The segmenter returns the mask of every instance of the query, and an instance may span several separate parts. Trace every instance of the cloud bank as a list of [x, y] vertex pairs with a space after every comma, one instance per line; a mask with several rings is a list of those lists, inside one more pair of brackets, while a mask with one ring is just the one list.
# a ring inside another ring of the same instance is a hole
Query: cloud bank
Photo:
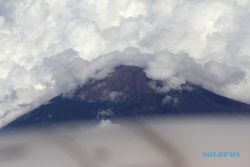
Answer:
[[167, 83], [165, 89], [176, 88], [180, 84], [188, 81], [202, 85], [206, 88], [225, 96], [250, 103], [250, 95], [245, 92], [250, 92], [250, 25], [248, 21], [250, 17], [250, 2], [246, 0], [227, 0], [223, 1], [207, 0], [200, 1], [196, 0], [185, 1], [180, 0], [69, 0], [0, 0], [0, 120], [2, 125], [19, 115], [47, 101], [53, 97], [87, 81], [89, 78], [96, 79], [104, 77], [118, 64], [129, 64], [144, 67], [147, 74], [150, 78], [163, 80]]

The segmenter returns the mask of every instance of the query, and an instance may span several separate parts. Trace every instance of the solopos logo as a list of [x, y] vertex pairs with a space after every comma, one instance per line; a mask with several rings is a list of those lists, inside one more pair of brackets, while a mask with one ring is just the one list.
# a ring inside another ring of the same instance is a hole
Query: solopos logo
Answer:
[[229, 152], [221, 151], [215, 151], [217, 152], [213, 151], [210, 151], [206, 152], [202, 152], [202, 157], [205, 158], [239, 158], [240, 156], [240, 152], [239, 152], [231, 151], [233, 152], [227, 151]]

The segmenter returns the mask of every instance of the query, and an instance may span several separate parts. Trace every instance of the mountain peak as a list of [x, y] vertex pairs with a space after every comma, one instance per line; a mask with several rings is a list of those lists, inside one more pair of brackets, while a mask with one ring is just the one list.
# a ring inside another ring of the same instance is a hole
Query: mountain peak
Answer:
[[125, 118], [133, 119], [142, 116], [166, 116], [173, 115], [177, 116], [195, 114], [222, 114], [231, 115], [250, 114], [250, 105], [239, 102], [216, 94], [199, 86], [188, 83], [183, 87], [189, 86], [193, 89], [172, 90], [165, 92], [159, 92], [150, 86], [151, 81], [161, 85], [161, 81], [156, 81], [148, 78], [143, 69], [139, 67], [122, 65], [117, 67], [107, 76], [104, 79], [93, 81], [79, 87], [72, 93], [70, 97], [62, 95], [56, 97], [50, 100], [50, 102], [41, 106], [34, 110], [18, 118], [5, 127], [4, 129], [35, 125], [38, 126], [45, 126], [60, 122], [91, 120]]
[[122, 65], [117, 67], [107, 76], [107, 77], [101, 80], [95, 81], [82, 86], [75, 91], [76, 96], [80, 97], [82, 100], [93, 101], [101, 101], [120, 100], [125, 98], [129, 96], [134, 96], [138, 94], [149, 94], [154, 92], [154, 90], [149, 86], [150, 79], [147, 77], [142, 68], [139, 67]]

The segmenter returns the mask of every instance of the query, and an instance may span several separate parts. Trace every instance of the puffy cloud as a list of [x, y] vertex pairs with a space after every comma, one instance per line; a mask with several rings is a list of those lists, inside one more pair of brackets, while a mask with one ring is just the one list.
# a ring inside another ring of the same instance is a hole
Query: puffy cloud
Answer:
[[0, 80], [0, 88], [1, 92], [0, 97], [0, 104], [1, 108], [0, 117], [5, 118], [1, 120], [3, 124], [14, 118], [18, 115], [28, 111], [46, 102], [53, 97], [63, 92], [68, 91], [74, 88], [78, 85], [84, 82], [85, 77], [84, 70], [89, 62], [84, 60], [79, 57], [78, 53], [72, 50], [67, 50], [63, 52], [53, 56], [44, 58], [41, 62], [37, 63], [34, 67], [28, 70], [24, 67], [20, 65], [16, 64], [14, 66], [8, 74], [6, 78]]
[[187, 53], [178, 54], [174, 54], [166, 51], [159, 52], [161, 53], [156, 53], [152, 55], [153, 59], [148, 62], [148, 67], [146, 68], [146, 72], [149, 77], [154, 79], [159, 80], [165, 81], [165, 86], [164, 84], [163, 90], [167, 91], [173, 88], [179, 89], [182, 84], [188, 82], [195, 83], [211, 90], [215, 90], [225, 86], [236, 84], [244, 80], [245, 76], [245, 72], [239, 68], [214, 61], [210, 61], [204, 64], [197, 63], [194, 58], [190, 57]]
[[250, 91], [250, 52], [249, 48], [250, 40], [250, 25], [247, 21], [250, 17], [250, 1], [238, 0], [221, 1], [213, 0], [193, 0], [187, 1], [177, 0], [69, 0], [0, 0], [0, 115], [2, 124], [27, 111], [45, 102], [52, 97], [83, 83], [90, 78], [97, 79], [105, 77], [116, 64], [127, 64], [145, 67], [147, 75], [152, 78], [166, 81], [165, 89], [175, 88], [186, 81], [201, 85], [220, 94], [246, 102], [250, 103], [250, 96], [245, 92]]

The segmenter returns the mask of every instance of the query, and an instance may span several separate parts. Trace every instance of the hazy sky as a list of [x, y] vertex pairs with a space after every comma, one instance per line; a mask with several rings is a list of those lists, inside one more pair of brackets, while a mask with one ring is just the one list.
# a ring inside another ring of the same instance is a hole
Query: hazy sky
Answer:
[[[186, 80], [202, 86], [219, 94], [245, 102], [250, 103], [250, 46], [250, 1], [246, 0], [138, 0], [0, 0], [0, 120], [2, 125], [18, 115], [38, 106], [51, 98], [84, 82], [90, 77], [102, 78], [117, 64], [133, 64], [145, 67], [147, 75], [151, 78], [165, 80], [168, 88], [175, 88]], [[106, 70], [99, 74], [95, 74], [95, 70], [105, 66]]]

